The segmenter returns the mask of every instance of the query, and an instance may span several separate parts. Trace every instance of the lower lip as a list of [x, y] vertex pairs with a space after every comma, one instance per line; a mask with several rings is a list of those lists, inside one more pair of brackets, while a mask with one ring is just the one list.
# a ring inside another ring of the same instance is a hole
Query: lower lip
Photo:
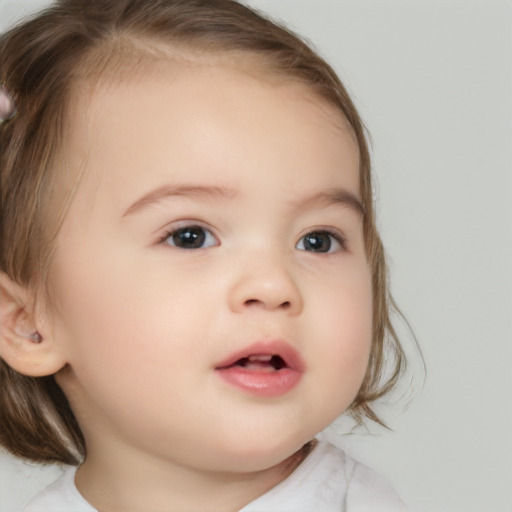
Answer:
[[297, 386], [303, 374], [290, 368], [284, 368], [277, 371], [268, 372], [268, 371], [249, 370], [239, 366], [235, 366], [216, 370], [220, 377], [221, 377], [230, 384], [242, 390], [251, 394], [263, 397], [276, 397], [281, 396], [289, 392]]

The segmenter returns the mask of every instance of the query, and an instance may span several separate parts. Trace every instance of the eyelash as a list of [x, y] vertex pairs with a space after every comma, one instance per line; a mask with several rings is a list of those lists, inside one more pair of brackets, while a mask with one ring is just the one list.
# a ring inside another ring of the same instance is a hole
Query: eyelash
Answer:
[[[171, 230], [166, 231], [164, 235], [158, 241], [159, 244], [166, 244], [172, 247], [184, 250], [191, 250], [204, 249], [220, 245], [220, 243], [210, 229], [200, 225], [191, 223]], [[312, 252], [316, 254], [330, 254], [341, 251], [345, 252], [347, 249], [347, 240], [339, 232], [325, 228], [318, 228], [307, 232], [301, 237], [295, 246], [298, 250], [302, 250], [306, 252]], [[314, 238], [313, 235], [318, 239], [320, 235], [327, 235], [329, 242], [327, 250], [315, 251], [316, 250], [309, 251], [305, 248], [304, 241], [307, 237]], [[199, 240], [200, 245], [193, 247], [181, 247], [175, 244], [168, 243], [168, 240], [178, 236], [180, 233], [185, 234], [188, 230], [190, 239]], [[333, 240], [340, 246], [336, 251], [331, 250]], [[216, 239], [216, 243], [207, 242], [210, 244], [205, 247], [204, 243], [208, 240], [208, 238]], [[190, 234], [193, 230], [197, 231], [191, 235]], [[302, 244], [302, 248], [297, 247]]]
[[176, 236], [181, 232], [185, 233], [187, 230], [191, 231], [195, 229], [200, 230], [204, 233], [208, 234], [212, 237], [216, 239], [211, 230], [199, 224], [190, 223], [176, 228], [171, 230], [168, 230], [160, 240], [159, 243], [165, 243], [172, 247], [185, 250], [204, 249], [212, 246], [219, 245], [218, 241], [214, 244], [205, 247], [202, 245], [199, 247], [181, 247], [168, 243], [168, 240]]
[[[339, 246], [339, 249], [335, 251], [331, 251], [331, 241], [330, 243], [328, 251], [307, 251], [319, 254], [330, 254], [341, 251], [343, 252], [347, 251], [347, 242], [346, 238], [342, 236], [339, 232], [326, 228], [317, 228], [307, 232], [307, 233], [302, 236], [296, 246], [308, 236], [317, 235], [323, 235], [328, 234], [330, 241], [334, 240]], [[305, 251], [307, 249], [300, 249]]]

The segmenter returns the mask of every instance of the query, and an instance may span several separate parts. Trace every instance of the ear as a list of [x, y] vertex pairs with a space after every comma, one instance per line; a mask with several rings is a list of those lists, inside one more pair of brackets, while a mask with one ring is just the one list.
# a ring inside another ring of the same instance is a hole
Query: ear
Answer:
[[27, 376], [36, 377], [51, 375], [60, 370], [66, 363], [56, 344], [52, 339], [48, 321], [43, 316], [35, 311], [35, 299], [29, 291], [12, 280], [4, 273], [0, 271], [0, 357], [12, 368], [19, 373]]

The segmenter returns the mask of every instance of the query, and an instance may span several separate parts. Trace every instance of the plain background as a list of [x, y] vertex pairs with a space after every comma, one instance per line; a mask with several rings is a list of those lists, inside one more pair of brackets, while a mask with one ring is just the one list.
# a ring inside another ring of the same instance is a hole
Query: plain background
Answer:
[[[403, 401], [383, 409], [394, 431], [372, 428], [372, 434], [339, 435], [340, 427], [330, 436], [357, 457], [386, 475], [412, 507], [423, 512], [504, 512], [512, 509], [510, 486], [512, 479], [512, 413], [510, 365], [512, 346], [512, 2], [508, 0], [248, 0], [251, 5], [273, 15], [312, 41], [323, 56], [333, 65], [352, 94], [372, 137], [380, 228], [388, 251], [393, 293], [420, 341], [427, 367], [427, 378], [422, 388], [422, 365], [412, 350], [413, 343], [403, 328], [404, 341], [415, 356], [411, 368], [413, 400], [406, 409]], [[29, 496], [59, 474], [58, 468], [36, 468], [0, 455], [0, 511], [14, 512]], [[0, 0], [0, 30], [35, 6], [47, 3], [43, 0]]]

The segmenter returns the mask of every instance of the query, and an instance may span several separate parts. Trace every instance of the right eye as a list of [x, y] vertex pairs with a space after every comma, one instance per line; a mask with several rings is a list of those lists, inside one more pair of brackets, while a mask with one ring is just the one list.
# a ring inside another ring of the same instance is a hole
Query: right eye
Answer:
[[201, 226], [194, 225], [192, 226], [187, 226], [168, 232], [164, 238], [163, 241], [171, 246], [183, 249], [197, 249], [206, 248], [218, 245], [218, 242], [212, 232]]

